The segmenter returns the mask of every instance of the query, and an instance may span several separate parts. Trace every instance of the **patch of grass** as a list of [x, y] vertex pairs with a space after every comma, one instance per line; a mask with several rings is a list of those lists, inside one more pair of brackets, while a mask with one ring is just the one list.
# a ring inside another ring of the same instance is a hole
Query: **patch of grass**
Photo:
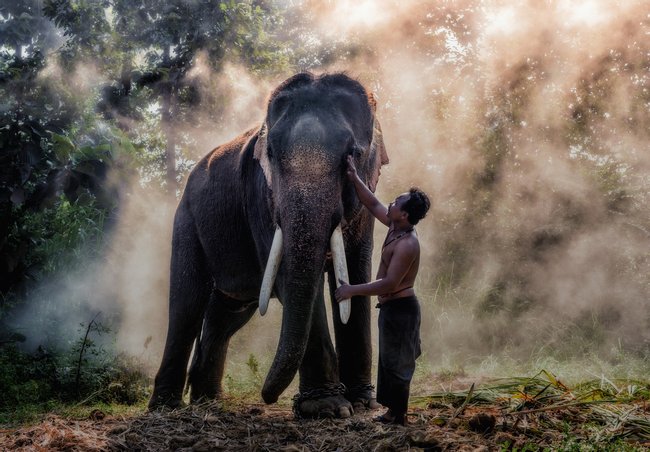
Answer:
[[227, 373], [224, 378], [224, 384], [227, 394], [234, 397], [249, 399], [259, 398], [263, 381], [263, 376], [260, 370], [261, 365], [255, 354], [250, 353], [245, 363], [245, 369], [235, 369], [235, 373]]
[[134, 404], [108, 403], [100, 402], [87, 405], [71, 404], [63, 404], [56, 407], [52, 412], [66, 418], [77, 419], [81, 420], [84, 419], [92, 418], [98, 411], [105, 415], [112, 416], [120, 416], [129, 417], [145, 413], [147, 410], [148, 399], [143, 399]]
[[589, 440], [580, 439], [569, 435], [563, 442], [553, 449], [562, 452], [634, 452], [647, 450], [647, 448], [636, 444], [632, 444], [622, 439], [618, 439], [610, 442], [597, 442]]
[[9, 427], [13, 426], [30, 425], [40, 423], [46, 416], [53, 415], [57, 415], [65, 418], [78, 420], [95, 419], [99, 420], [105, 416], [119, 416], [130, 417], [140, 415], [146, 412], [148, 399], [144, 399], [132, 405], [117, 403], [111, 403], [101, 402], [82, 404], [76, 403], [62, 402], [58, 400], [51, 400], [41, 403], [16, 405], [11, 411], [4, 411], [0, 412], [0, 425]]
[[[650, 422], [647, 417], [646, 404], [650, 397], [650, 386], [648, 381], [604, 378], [586, 381], [570, 386], [549, 371], [543, 370], [532, 377], [513, 377], [494, 380], [465, 391], [451, 391], [435, 393], [423, 398], [415, 398], [414, 403], [428, 402], [428, 408], [435, 409], [444, 407], [453, 408], [467, 406], [475, 409], [496, 411], [502, 420], [501, 429], [513, 429], [520, 424], [526, 424], [525, 434], [534, 436], [538, 433], [548, 432], [556, 436], [557, 450], [636, 450], [632, 441], [650, 442]], [[503, 444], [504, 450], [521, 450], [521, 444], [515, 449], [513, 445]], [[529, 450], [543, 450], [530, 446]], [[627, 448], [616, 448], [622, 444]]]
[[138, 361], [125, 355], [117, 353], [93, 340], [95, 336], [110, 332], [106, 327], [91, 323], [87, 328], [82, 325], [80, 338], [67, 349], [47, 349], [41, 346], [33, 353], [21, 349], [14, 344], [6, 344], [0, 348], [0, 424], [18, 424], [32, 421], [45, 413], [71, 409], [73, 407], [90, 407], [98, 404], [135, 406], [148, 399], [150, 390], [150, 379]]
[[598, 443], [578, 439], [569, 435], [564, 441], [559, 444], [552, 447], [547, 446], [543, 447], [531, 442], [522, 445], [518, 445], [507, 442], [500, 444], [500, 452], [634, 452], [648, 450], [644, 447], [629, 443], [623, 440], [617, 440], [610, 443]]

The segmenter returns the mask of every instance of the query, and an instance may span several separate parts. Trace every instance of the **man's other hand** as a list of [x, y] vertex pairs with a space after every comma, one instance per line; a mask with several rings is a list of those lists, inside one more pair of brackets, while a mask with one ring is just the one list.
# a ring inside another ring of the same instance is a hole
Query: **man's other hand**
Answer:
[[337, 288], [334, 295], [336, 300], [339, 304], [343, 300], [351, 298], [353, 295], [353, 291], [351, 286], [347, 284], [343, 283], [338, 289]]

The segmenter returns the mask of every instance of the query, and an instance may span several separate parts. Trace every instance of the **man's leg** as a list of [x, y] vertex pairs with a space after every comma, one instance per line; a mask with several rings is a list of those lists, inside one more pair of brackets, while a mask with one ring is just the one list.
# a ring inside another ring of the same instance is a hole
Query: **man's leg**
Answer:
[[407, 410], [410, 387], [410, 383], [415, 369], [415, 360], [420, 354], [420, 342], [419, 337], [420, 315], [418, 301], [410, 302], [400, 300], [382, 307], [379, 317], [379, 359], [377, 389], [377, 401], [389, 409], [384, 418], [400, 424], [404, 424]]

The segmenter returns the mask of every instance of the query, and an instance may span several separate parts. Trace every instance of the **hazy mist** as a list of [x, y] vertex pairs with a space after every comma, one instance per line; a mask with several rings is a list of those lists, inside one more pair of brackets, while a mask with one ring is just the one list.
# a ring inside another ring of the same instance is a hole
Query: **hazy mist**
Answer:
[[[417, 228], [422, 244], [421, 269], [416, 289], [423, 307], [423, 366], [435, 372], [452, 369], [498, 374], [494, 363], [507, 362], [519, 370], [538, 363], [593, 361], [597, 367], [580, 369], [588, 372], [629, 359], [647, 360], [650, 341], [650, 5], [641, 1], [388, 1], [276, 1], [278, 6], [308, 13], [299, 33], [286, 33], [295, 39], [307, 30], [314, 43], [335, 48], [327, 62], [317, 56], [305, 59], [303, 68], [317, 73], [344, 70], [375, 93], [390, 164], [383, 168], [377, 194], [386, 202], [416, 184], [432, 198], [432, 209]], [[75, 284], [42, 291], [70, 332], [97, 311], [117, 320], [117, 346], [145, 360], [155, 370], [165, 341], [172, 222], [176, 201], [133, 182], [104, 258], [85, 266]], [[213, 148], [263, 120], [266, 97], [289, 73], [271, 80], [263, 79], [232, 63], [216, 75], [200, 56], [189, 76], [197, 79], [206, 97], [219, 92], [228, 105], [222, 122], [205, 129], [183, 128], [177, 133], [190, 135], [196, 144], [184, 157], [196, 162]], [[256, 316], [233, 340], [229, 362], [244, 362], [250, 353], [273, 354], [279, 330], [280, 305], [272, 300], [267, 317]], [[89, 90], [98, 80], [90, 67], [77, 73], [79, 86]], [[386, 228], [377, 223], [375, 243], [381, 243]], [[32, 309], [30, 320], [42, 315]], [[48, 76], [59, 74], [53, 66]]]

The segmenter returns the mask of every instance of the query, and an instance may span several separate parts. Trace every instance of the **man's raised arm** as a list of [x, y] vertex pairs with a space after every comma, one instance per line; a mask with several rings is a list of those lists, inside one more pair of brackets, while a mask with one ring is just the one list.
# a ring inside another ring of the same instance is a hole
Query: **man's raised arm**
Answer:
[[388, 212], [387, 207], [382, 204], [358, 176], [353, 158], [350, 154], [347, 158], [347, 168], [346, 172], [348, 177], [353, 183], [357, 195], [364, 206], [381, 222], [386, 226], [390, 226], [390, 221], [388, 217]]

